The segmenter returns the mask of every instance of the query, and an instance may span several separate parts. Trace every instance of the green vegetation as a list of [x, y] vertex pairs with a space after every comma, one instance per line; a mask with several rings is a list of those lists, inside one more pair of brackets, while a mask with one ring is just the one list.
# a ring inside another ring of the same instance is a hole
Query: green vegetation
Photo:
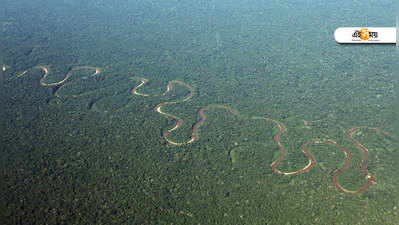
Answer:
[[[397, 65], [392, 64], [397, 57], [394, 46], [338, 46], [331, 38], [332, 31], [341, 24], [335, 11], [320, 7], [321, 1], [311, 6], [312, 13], [303, 18], [309, 7], [271, 0], [270, 4], [240, 6], [239, 10], [219, 2], [215, 5], [143, 1], [128, 6], [123, 3], [112, 10], [104, 1], [88, 2], [78, 7], [71, 3], [56, 7], [56, 13], [43, 6], [25, 9], [29, 18], [0, 23], [3, 34], [0, 39], [8, 47], [0, 51], [2, 63], [9, 65], [6, 71], [0, 71], [1, 91], [0, 129], [2, 133], [0, 156], [1, 174], [0, 220], [8, 224], [324, 224], [399, 224], [399, 182], [397, 178], [399, 154], [397, 147], [398, 127], [394, 108]], [[331, 139], [348, 148], [354, 157], [351, 168], [339, 175], [338, 181], [346, 189], [357, 190], [367, 182], [360, 172], [363, 153], [347, 139], [346, 134], [351, 128], [361, 126], [379, 127], [389, 133], [392, 139], [366, 129], [354, 137], [370, 150], [369, 171], [376, 179], [376, 184], [361, 195], [342, 194], [332, 183], [333, 172], [344, 165], [344, 153], [332, 145], [314, 144], [307, 148], [316, 158], [316, 165], [307, 172], [293, 176], [281, 176], [272, 172], [270, 165], [280, 153], [272, 137], [279, 131], [278, 126], [268, 121], [249, 119], [253, 116], [272, 118], [284, 124], [288, 130], [279, 138], [289, 154], [277, 165], [280, 171], [296, 171], [308, 163], [300, 147], [306, 140]], [[169, 135], [172, 140], [186, 140], [191, 137], [192, 127], [198, 120], [197, 110], [208, 105], [226, 105], [240, 112], [239, 117], [223, 110], [206, 111], [207, 120], [198, 130], [199, 140], [191, 144], [177, 147], [167, 144], [161, 137], [161, 132], [174, 126], [176, 122], [154, 111], [154, 106], [166, 101], [178, 100], [187, 95], [187, 89], [177, 87], [165, 96], [161, 96], [170, 80], [181, 80], [195, 88], [194, 97], [190, 101], [166, 106], [161, 109], [183, 119], [183, 126]], [[49, 81], [58, 81], [72, 65], [98, 66], [104, 70], [97, 78], [86, 77], [88, 71], [74, 71], [69, 84], [59, 91], [60, 98], [53, 97], [57, 88], [40, 86], [41, 71], [34, 70], [17, 80], [14, 75], [37, 65], [51, 65], [54, 70], [48, 77]], [[140, 83], [141, 76], [150, 80], [140, 91], [151, 96], [131, 95], [131, 89]], [[362, 24], [362, 18], [355, 13], [344, 11], [341, 15], [353, 24]], [[350, 8], [362, 8], [364, 13], [373, 12], [374, 8], [351, 4]], [[378, 20], [387, 19], [391, 15], [378, 15], [376, 26], [387, 25]], [[53, 24], [54, 14], [60, 22]], [[56, 36], [47, 36], [50, 29]], [[161, 18], [168, 18], [166, 25]]]

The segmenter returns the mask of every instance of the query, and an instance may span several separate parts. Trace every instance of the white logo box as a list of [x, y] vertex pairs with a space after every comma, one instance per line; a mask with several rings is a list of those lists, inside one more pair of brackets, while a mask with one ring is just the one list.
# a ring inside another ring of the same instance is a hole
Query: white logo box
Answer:
[[[336, 42], [341, 43], [354, 43], [354, 44], [358, 43], [362, 44], [364, 43], [375, 44], [379, 43], [392, 44], [396, 44], [396, 27], [340, 27], [335, 30], [334, 35]], [[363, 29], [367, 29], [370, 33], [370, 37], [366, 40], [361, 39], [357, 34]]]

